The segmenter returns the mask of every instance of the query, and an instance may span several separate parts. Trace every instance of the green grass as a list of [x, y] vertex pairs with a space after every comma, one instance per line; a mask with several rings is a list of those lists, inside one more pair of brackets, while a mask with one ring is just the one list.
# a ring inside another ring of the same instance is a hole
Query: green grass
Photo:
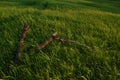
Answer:
[[[0, 0], [0, 79], [15, 80], [72, 80], [120, 80], [120, 5], [119, 7], [120, 1], [118, 0], [43, 0], [45, 1], [39, 0]], [[72, 43], [64, 43], [53, 41], [47, 46], [43, 49], [36, 52], [31, 52], [27, 50], [31, 47], [34, 47], [51, 35], [54, 31], [57, 31], [59, 36], [74, 40], [91, 47], [91, 49], [87, 49], [85, 46]], [[26, 22], [30, 25], [30, 30], [25, 41], [25, 48], [24, 46], [23, 56], [20, 57], [21, 64], [17, 66], [14, 65], [14, 59], [17, 48], [19, 41], [18, 41], [22, 31], [23, 25]]]

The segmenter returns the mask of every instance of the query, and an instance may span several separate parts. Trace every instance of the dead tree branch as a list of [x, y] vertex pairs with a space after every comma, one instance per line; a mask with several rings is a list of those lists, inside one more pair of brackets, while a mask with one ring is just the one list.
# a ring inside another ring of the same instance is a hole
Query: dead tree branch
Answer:
[[61, 38], [57, 36], [57, 32], [56, 32], [54, 33], [47, 39], [43, 42], [41, 43], [36, 47], [31, 49], [32, 50], [41, 49], [48, 45], [52, 40], [54, 40], [62, 42], [69, 42], [73, 43], [84, 46], [84, 47], [89, 48], [91, 47], [85, 45], [85, 44], [80, 43], [80, 42], [68, 39], [64, 38]]
[[[38, 45], [37, 47], [30, 49], [30, 52], [32, 50], [36, 51], [37, 49], [41, 49], [48, 45], [52, 40], [54, 40], [62, 42], [70, 42], [74, 43], [85, 46], [85, 47], [90, 49], [90, 47], [85, 45], [86, 44], [83, 44], [77, 41], [67, 39], [58, 37], [57, 34], [57, 32], [54, 33], [48, 38], [43, 42]], [[26, 35], [29, 30], [29, 26], [26, 24], [24, 24], [23, 31], [20, 37], [19, 42], [18, 48], [15, 56], [15, 64], [18, 64], [19, 62], [19, 56], [20, 58], [22, 51], [23, 53], [24, 41], [26, 37]]]
[[24, 42], [24, 40], [28, 31], [29, 31], [29, 26], [26, 24], [24, 24], [23, 31], [19, 40], [19, 45], [16, 53], [15, 60], [16, 65], [19, 61], [19, 58], [23, 50]]
[[53, 36], [56, 36], [57, 34], [57, 32], [54, 33], [46, 40], [42, 43], [38, 45], [40, 46], [38, 46], [41, 50], [43, 48], [47, 45], [53, 40]]
[[72, 40], [64, 38], [61, 38], [57, 36], [53, 36], [53, 39], [57, 41], [65, 42], [69, 42], [73, 43], [84, 46], [85, 47], [89, 49], [90, 49], [90, 47], [77, 41]]
[[54, 33], [47, 39], [43, 42], [41, 43], [36, 47], [30, 50], [32, 50], [41, 49], [48, 45], [53, 39], [54, 38], [52, 37], [57, 35], [57, 32]]

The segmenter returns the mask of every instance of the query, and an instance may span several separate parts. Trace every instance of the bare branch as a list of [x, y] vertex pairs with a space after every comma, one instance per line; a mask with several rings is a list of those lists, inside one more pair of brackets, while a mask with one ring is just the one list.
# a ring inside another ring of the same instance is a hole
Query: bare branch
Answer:
[[57, 32], [54, 33], [47, 39], [43, 42], [41, 43], [36, 47], [30, 50], [40, 49], [44, 48], [46, 46], [53, 40], [53, 36], [56, 36], [57, 34]]
[[23, 31], [19, 40], [19, 44], [16, 54], [15, 58], [15, 62], [16, 64], [19, 63], [19, 58], [21, 54], [22, 50], [23, 52], [24, 40], [25, 38], [27, 33], [29, 30], [29, 26], [26, 24], [24, 24]]

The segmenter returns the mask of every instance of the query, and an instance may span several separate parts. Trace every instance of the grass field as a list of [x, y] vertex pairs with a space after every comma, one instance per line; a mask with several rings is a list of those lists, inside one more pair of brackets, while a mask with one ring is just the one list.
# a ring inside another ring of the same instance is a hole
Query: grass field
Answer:
[[[120, 0], [0, 0], [0, 79], [11, 80], [120, 80]], [[38, 44], [48, 38], [55, 31], [59, 33], [57, 34], [61, 37], [67, 38], [72, 40], [79, 41], [82, 45], [71, 43], [64, 43], [53, 41], [43, 49], [39, 50], [38, 52], [32, 51], [33, 52], [28, 51], [29, 48], [37, 46]], [[19, 38], [21, 34], [24, 23], [28, 23], [30, 27], [30, 31], [28, 32], [24, 47], [23, 56], [20, 57], [21, 65], [14, 65], [14, 59], [19, 42]], [[89, 45], [90, 49], [84, 47]]]

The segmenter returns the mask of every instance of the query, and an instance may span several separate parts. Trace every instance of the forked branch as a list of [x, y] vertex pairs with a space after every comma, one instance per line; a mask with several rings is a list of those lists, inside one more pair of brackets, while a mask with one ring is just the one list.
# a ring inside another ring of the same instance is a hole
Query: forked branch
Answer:
[[[30, 51], [33, 50], [35, 51], [37, 49], [41, 49], [48, 45], [52, 40], [54, 40], [64, 42], [70, 42], [74, 43], [85, 46], [86, 48], [90, 48], [91, 47], [87, 46], [84, 44], [79, 43], [79, 42], [67, 39], [58, 37], [57, 34], [57, 32], [54, 33], [48, 38], [37, 46], [37, 47], [30, 49]], [[20, 58], [22, 51], [23, 53], [24, 42], [26, 35], [29, 30], [29, 26], [26, 24], [24, 24], [23, 31], [20, 38], [19, 43], [19, 44], [15, 57], [15, 64], [19, 63], [19, 56]]]

